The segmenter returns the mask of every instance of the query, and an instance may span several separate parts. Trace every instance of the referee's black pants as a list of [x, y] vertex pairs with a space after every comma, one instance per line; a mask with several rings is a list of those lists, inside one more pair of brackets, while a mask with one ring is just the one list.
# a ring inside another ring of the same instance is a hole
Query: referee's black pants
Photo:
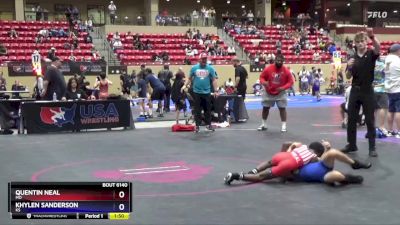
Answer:
[[194, 104], [195, 118], [196, 126], [200, 126], [202, 122], [202, 109], [204, 112], [204, 117], [206, 125], [211, 125], [211, 94], [202, 94], [194, 93]]
[[375, 120], [374, 115], [375, 107], [374, 92], [372, 88], [369, 90], [362, 90], [357, 86], [353, 86], [350, 94], [348, 108], [348, 115], [347, 136], [347, 140], [350, 148], [356, 148], [357, 146], [356, 142], [357, 136], [357, 124], [359, 116], [360, 107], [363, 106], [363, 112], [365, 116], [365, 120], [367, 128], [367, 135], [369, 142], [369, 149], [371, 150], [375, 148], [375, 135], [376, 137], [375, 128]]

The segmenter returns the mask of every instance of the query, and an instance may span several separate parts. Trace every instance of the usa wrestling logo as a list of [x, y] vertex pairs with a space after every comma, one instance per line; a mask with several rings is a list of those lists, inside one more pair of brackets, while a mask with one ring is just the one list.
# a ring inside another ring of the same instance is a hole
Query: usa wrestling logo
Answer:
[[61, 127], [65, 124], [69, 123], [74, 124], [75, 113], [76, 109], [76, 104], [74, 104], [71, 108], [61, 107], [41, 107], [40, 116], [42, 122], [46, 124], [53, 125], [60, 127]]

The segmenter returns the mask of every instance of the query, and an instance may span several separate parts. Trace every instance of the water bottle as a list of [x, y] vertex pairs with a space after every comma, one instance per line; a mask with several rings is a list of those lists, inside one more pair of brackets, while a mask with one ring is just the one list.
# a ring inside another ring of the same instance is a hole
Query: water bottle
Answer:
[[57, 101], [57, 95], [54, 91], [53, 96], [53, 101]]

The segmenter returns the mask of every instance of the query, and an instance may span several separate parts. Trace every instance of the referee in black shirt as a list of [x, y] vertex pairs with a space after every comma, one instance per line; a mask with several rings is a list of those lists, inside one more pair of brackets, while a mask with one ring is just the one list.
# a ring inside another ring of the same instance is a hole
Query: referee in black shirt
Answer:
[[[347, 138], [348, 143], [342, 151], [346, 153], [353, 152], [358, 150], [356, 142], [357, 134], [357, 122], [361, 105], [363, 107], [363, 111], [365, 115], [365, 120], [367, 127], [367, 135], [369, 142], [369, 156], [373, 157], [377, 157], [377, 154], [375, 144], [375, 130], [374, 111], [375, 107], [373, 86], [375, 63], [380, 55], [380, 44], [374, 35], [372, 28], [367, 28], [367, 32], [360, 32], [356, 34], [354, 40], [356, 48], [356, 52], [354, 56], [349, 59], [347, 64], [346, 75], [348, 79], [352, 78], [352, 88], [350, 94], [348, 108], [348, 115]], [[373, 49], [367, 49], [368, 38], [372, 41]]]

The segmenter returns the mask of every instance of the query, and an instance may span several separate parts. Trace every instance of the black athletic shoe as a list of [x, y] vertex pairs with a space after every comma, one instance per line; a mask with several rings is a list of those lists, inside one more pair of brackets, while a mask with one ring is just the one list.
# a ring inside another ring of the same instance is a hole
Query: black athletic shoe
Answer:
[[233, 174], [232, 173], [228, 173], [224, 178], [224, 182], [226, 185], [230, 185], [231, 183], [234, 179], [233, 178]]
[[164, 117], [164, 115], [162, 113], [157, 116], [159, 117]]
[[228, 173], [224, 178], [224, 182], [226, 185], [230, 185], [233, 180], [239, 180], [240, 174], [238, 173]]
[[11, 130], [9, 129], [4, 130], [0, 131], [0, 135], [12, 135], [14, 132]]
[[349, 184], [359, 184], [363, 183], [363, 177], [358, 175], [346, 174], [345, 177], [345, 181], [342, 183]]
[[209, 131], [210, 131], [214, 132], [215, 130], [213, 126], [212, 125], [208, 125], [207, 127], [206, 125], [206, 130]]
[[369, 156], [372, 157], [377, 157], [378, 155], [375, 148], [370, 148], [369, 151]]
[[199, 125], [198, 127], [197, 125], [195, 128], [195, 133], [199, 133], [200, 129]]
[[357, 160], [353, 160], [356, 162], [350, 166], [354, 169], [360, 169], [362, 168], [367, 169], [371, 167], [373, 165], [369, 162], [362, 162]]
[[347, 153], [354, 152], [358, 151], [358, 148], [355, 146], [353, 147], [348, 144], [349, 145], [347, 145], [342, 149], [340, 150], [344, 153]]

